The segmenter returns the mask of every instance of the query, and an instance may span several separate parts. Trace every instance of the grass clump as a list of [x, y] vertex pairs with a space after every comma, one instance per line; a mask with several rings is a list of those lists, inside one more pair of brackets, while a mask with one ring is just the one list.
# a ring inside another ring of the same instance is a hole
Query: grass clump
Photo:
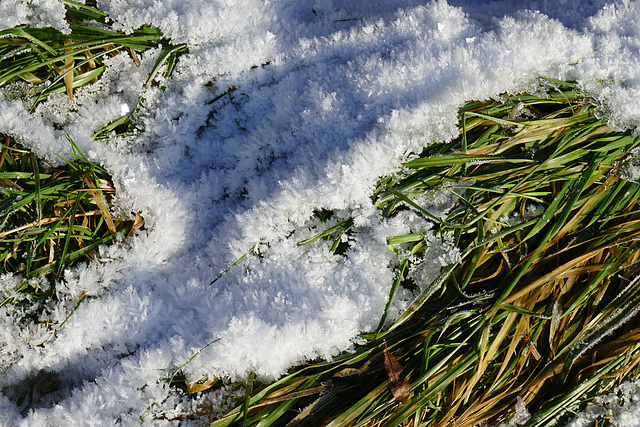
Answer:
[[0, 157], [0, 274], [17, 273], [24, 278], [21, 285], [0, 302], [0, 307], [9, 304], [23, 304], [25, 299], [45, 301], [55, 297], [55, 285], [64, 269], [81, 262], [93, 259], [96, 249], [101, 245], [112, 242], [119, 233], [128, 234], [142, 225], [142, 220], [138, 215], [135, 221], [125, 216], [114, 218], [110, 211], [114, 189], [110, 177], [105, 169], [87, 160], [70, 139], [73, 150], [73, 160], [60, 167], [44, 167], [33, 153], [18, 144], [9, 136], [2, 136], [4, 140]]
[[[73, 90], [97, 81], [106, 68], [105, 59], [126, 51], [139, 67], [138, 53], [162, 46], [162, 50], [144, 85], [145, 89], [152, 85], [163, 66], [165, 78], [171, 74], [179, 56], [188, 50], [186, 44], [174, 45], [164, 38], [160, 30], [145, 25], [129, 34], [120, 33], [110, 29], [113, 22], [104, 12], [97, 9], [95, 0], [82, 3], [65, 0], [66, 18], [71, 33], [66, 34], [52, 28], [37, 28], [24, 25], [0, 31], [0, 88], [5, 88], [6, 95], [15, 92], [14, 96], [31, 99], [31, 112], [50, 95], [58, 93], [66, 93], [73, 100]], [[129, 132], [134, 128], [132, 119], [138, 112], [144, 100], [142, 96], [131, 113], [115, 121], [96, 133], [95, 138], [105, 138], [110, 131]], [[25, 90], [16, 86], [8, 90], [9, 85], [16, 82], [25, 82], [29, 88]]]
[[[640, 255], [640, 185], [621, 178], [629, 153], [640, 145], [640, 138], [612, 130], [596, 113], [596, 105], [571, 83], [541, 80], [549, 86], [547, 95], [525, 94], [466, 104], [460, 111], [460, 136], [452, 142], [429, 145], [418, 157], [405, 163], [403, 172], [381, 179], [372, 199], [384, 216], [391, 217], [409, 209], [433, 223], [432, 230], [388, 238], [389, 247], [398, 255], [397, 277], [390, 289], [390, 301], [401, 285], [417, 290], [416, 299], [391, 326], [383, 330], [385, 314], [378, 330], [362, 336], [368, 343], [331, 361], [299, 367], [274, 384], [254, 384], [244, 403], [211, 426], [247, 425], [346, 426], [454, 425], [469, 426], [484, 422], [494, 425], [511, 419], [517, 406], [532, 413], [525, 426], [556, 425], [581, 409], [591, 398], [640, 373], [640, 328], [637, 322], [640, 293], [638, 262]], [[433, 230], [442, 241], [453, 241], [462, 252], [459, 260], [442, 269], [440, 277], [429, 283], [420, 283], [416, 272], [425, 256]], [[448, 192], [458, 202], [443, 218], [429, 211], [428, 198], [436, 192]], [[347, 223], [318, 236], [339, 241]], [[410, 385], [403, 392], [398, 385], [406, 379]]]
[[[0, 306], [30, 304], [34, 299], [46, 304], [55, 294], [55, 285], [65, 268], [92, 259], [98, 246], [112, 242], [119, 233], [127, 234], [144, 224], [138, 214], [134, 220], [123, 217], [113, 218], [110, 213], [113, 184], [106, 170], [86, 158], [69, 138], [73, 151], [72, 160], [62, 167], [47, 168], [28, 150], [16, 143], [10, 136], [0, 134], [2, 149], [0, 160], [0, 274], [17, 273], [24, 278], [22, 284], [9, 295], [0, 295]], [[179, 56], [187, 51], [186, 44], [172, 45], [158, 29], [145, 26], [126, 34], [112, 30], [113, 21], [103, 12], [97, 9], [95, 0], [80, 2], [65, 0], [66, 18], [70, 31], [66, 34], [52, 28], [39, 28], [23, 25], [0, 31], [0, 89], [5, 97], [15, 97], [30, 102], [32, 111], [51, 94], [66, 93], [73, 100], [73, 90], [97, 81], [106, 68], [105, 59], [124, 52], [139, 66], [138, 53], [162, 47], [142, 89], [146, 89], [157, 83], [161, 70], [164, 77], [170, 77]], [[102, 128], [94, 135], [95, 139], [107, 138], [111, 133], [126, 133], [134, 130], [136, 115], [145, 100], [141, 95], [134, 110]]]

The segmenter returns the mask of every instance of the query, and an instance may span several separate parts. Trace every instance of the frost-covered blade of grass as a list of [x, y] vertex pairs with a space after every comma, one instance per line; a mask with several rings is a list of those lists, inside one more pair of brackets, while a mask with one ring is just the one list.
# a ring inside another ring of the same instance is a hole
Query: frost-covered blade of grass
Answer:
[[[35, 85], [30, 92], [32, 99], [31, 111], [51, 94], [66, 92], [72, 100], [74, 89], [96, 82], [105, 69], [104, 60], [121, 52], [127, 52], [136, 65], [140, 65], [137, 54], [165, 44], [165, 53], [160, 57], [149, 78], [147, 85], [154, 78], [158, 68], [168, 60], [172, 64], [166, 71], [167, 76], [171, 73], [177, 52], [185, 50], [185, 45], [171, 46], [158, 29], [145, 26], [127, 34], [111, 31], [107, 14], [91, 6], [73, 2], [67, 2], [66, 7], [69, 32], [64, 33], [52, 28], [35, 28], [24, 25], [0, 31], [0, 88], [19, 80]], [[137, 113], [140, 107], [140, 100], [133, 113]]]

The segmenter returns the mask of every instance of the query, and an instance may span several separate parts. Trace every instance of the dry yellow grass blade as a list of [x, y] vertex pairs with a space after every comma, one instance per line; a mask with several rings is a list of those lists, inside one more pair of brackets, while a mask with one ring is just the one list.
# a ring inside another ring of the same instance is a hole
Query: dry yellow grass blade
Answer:
[[53, 239], [52, 238], [49, 242], [49, 252], [48, 263], [53, 263], [55, 259], [55, 244]]
[[114, 223], [107, 204], [104, 198], [102, 191], [95, 186], [91, 179], [87, 176], [84, 180], [91, 190], [93, 197], [94, 201], [100, 210], [104, 218], [108, 228], [110, 232], [114, 234], [117, 233], [117, 230]]
[[278, 389], [277, 389], [270, 393], [265, 396], [265, 399], [275, 400], [298, 389], [299, 387], [309, 379], [309, 376], [303, 376]]
[[127, 49], [134, 61], [137, 67], [140, 67], [140, 62], [135, 51], [130, 47], [125, 48]]
[[[68, 95], [70, 100], [73, 100], [73, 83], [74, 77], [73, 72], [74, 64], [74, 60], [71, 49], [66, 49], [64, 53], [69, 55], [65, 58], [64, 69], [64, 80], [66, 91]], [[65, 45], [69, 45], [72, 43], [69, 39], [65, 40]]]
[[135, 217], [134, 221], [130, 230], [127, 234], [127, 238], [132, 236], [137, 232], [135, 231], [140, 229], [144, 226], [145, 222], [143, 218], [140, 214], [140, 212], [135, 212]]
[[508, 336], [512, 326], [518, 316], [516, 312], [512, 312], [507, 315], [499, 332], [498, 332], [488, 348], [484, 338], [489, 336], [490, 326], [486, 326], [482, 336], [483, 338], [481, 345], [479, 360], [477, 368], [473, 376], [465, 385], [464, 389], [459, 392], [452, 400], [456, 401], [455, 408], [452, 414], [456, 411], [460, 404], [468, 398], [485, 373], [491, 361], [495, 358], [496, 354], [501, 347], [504, 341]]
[[200, 392], [205, 391], [209, 389], [218, 382], [218, 378], [216, 377], [215, 376], [213, 380], [207, 380], [202, 383], [193, 383], [195, 384], [186, 383], [186, 388], [188, 393], [193, 394]]
[[573, 270], [580, 264], [598, 255], [603, 249], [597, 249], [579, 256], [572, 260], [556, 268], [550, 272], [532, 282], [521, 289], [515, 291], [499, 304], [493, 308], [495, 310], [502, 309], [505, 305], [510, 304], [548, 282], [556, 278], [576, 274]]
[[[85, 58], [89, 61], [87, 62], [79, 68], [80, 74], [84, 74], [85, 73], [96, 69], [98, 65], [94, 59], [93, 60], [94, 56], [90, 50], [88, 50], [84, 52], [84, 54]], [[91, 79], [89, 83], [94, 83], [98, 81], [98, 77], [93, 77], [95, 78]]]
[[[38, 220], [33, 222], [29, 223], [0, 233], [0, 239], [5, 238], [13, 234], [23, 232], [34, 227], [38, 226]], [[75, 218], [97, 215], [102, 212], [98, 210], [94, 210], [83, 213], [75, 214]], [[44, 218], [40, 221], [40, 225], [47, 225], [58, 221], [61, 219], [58, 217], [54, 217], [50, 218]]]
[[600, 185], [591, 198], [590, 196], [577, 213], [559, 230], [553, 238], [543, 245], [541, 250], [544, 251], [555, 245], [572, 230], [583, 220], [583, 216], [592, 209], [595, 203], [599, 201], [602, 196], [607, 190], [618, 178], [613, 174], [606, 178], [604, 183]]
[[514, 406], [514, 400], [513, 395], [516, 394], [516, 390], [511, 392], [505, 392], [490, 398], [481, 398], [471, 403], [466, 411], [456, 419], [456, 426], [469, 426], [469, 427], [478, 425], [501, 414], [504, 415], [508, 410]]
[[295, 391], [278, 397], [270, 398], [266, 398], [261, 401], [257, 404], [251, 407], [253, 409], [271, 405], [289, 400], [297, 399], [311, 396], [322, 393], [331, 389], [332, 386], [324, 386], [319, 386], [306, 389], [299, 391]]
[[486, 399], [490, 393], [494, 390], [497, 384], [501, 379], [511, 360], [515, 353], [518, 346], [522, 341], [526, 330], [528, 330], [530, 323], [529, 316], [520, 315], [520, 321], [519, 321], [514, 334], [509, 345], [507, 352], [501, 362], [500, 367], [497, 373], [494, 377], [494, 381], [483, 396], [481, 400]]

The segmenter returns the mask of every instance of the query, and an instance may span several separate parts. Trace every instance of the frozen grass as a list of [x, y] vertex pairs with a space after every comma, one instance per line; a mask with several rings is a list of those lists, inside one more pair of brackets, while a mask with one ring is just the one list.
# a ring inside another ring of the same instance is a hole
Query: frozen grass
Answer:
[[[145, 223], [138, 214], [135, 221], [122, 217], [112, 219], [110, 199], [114, 192], [110, 177], [105, 169], [87, 159], [70, 138], [70, 159], [63, 167], [45, 168], [33, 153], [20, 146], [9, 136], [0, 135], [4, 140], [0, 164], [1, 196], [0, 203], [0, 273], [19, 273], [24, 279], [20, 286], [1, 298], [0, 306], [34, 304], [34, 316], [55, 297], [55, 284], [64, 270], [80, 262], [91, 260], [95, 251], [100, 245], [112, 242], [119, 233], [130, 234]], [[164, 42], [164, 48], [144, 85], [148, 87], [162, 67], [165, 77], [170, 75], [178, 55], [186, 51], [186, 45], [173, 46], [163, 39], [160, 30], [145, 26], [128, 34], [111, 31], [107, 15], [95, 8], [95, 2], [78, 3], [67, 0], [65, 7], [69, 33], [64, 33], [54, 28], [36, 28], [25, 25], [0, 31], [0, 88], [18, 80], [26, 83], [21, 92], [12, 95], [31, 101], [31, 111], [51, 94], [65, 92], [72, 99], [74, 89], [95, 82], [105, 70], [104, 59], [126, 50], [138, 65], [137, 53], [157, 47]], [[140, 98], [134, 110], [106, 126], [93, 136], [98, 140], [111, 132], [121, 133], [133, 130], [135, 116], [144, 100]]]
[[[328, 362], [320, 362], [289, 371], [291, 374], [270, 385], [260, 383], [266, 370], [242, 356], [253, 352], [263, 358], [273, 358], [277, 367], [268, 371], [277, 375], [294, 360], [328, 353], [324, 349], [339, 341], [324, 341], [323, 354], [309, 347], [301, 350], [305, 337], [283, 327], [275, 339], [263, 341], [260, 349], [268, 349], [282, 337], [289, 348], [281, 358], [256, 349], [267, 324], [251, 330], [251, 324], [239, 322], [236, 332], [246, 333], [244, 340], [217, 338], [225, 314], [218, 308], [226, 304], [237, 314], [250, 305], [237, 306], [244, 294], [238, 293], [230, 302], [208, 304], [218, 298], [213, 288], [198, 293], [199, 282], [213, 283], [209, 270], [198, 275], [192, 261], [218, 257], [227, 246], [217, 252], [187, 252], [188, 266], [184, 268], [173, 259], [159, 275], [104, 281], [131, 290], [131, 303], [120, 304], [120, 295], [92, 297], [76, 312], [85, 290], [62, 315], [28, 319], [48, 327], [52, 338], [69, 317], [76, 328], [66, 327], [51, 346], [38, 339], [24, 354], [27, 364], [13, 369], [10, 387], [2, 390], [12, 402], [0, 401], [5, 406], [25, 413], [34, 410], [23, 423], [51, 420], [85, 420], [95, 415], [96, 422], [153, 418], [176, 423], [200, 417], [212, 417], [217, 411], [217, 404], [188, 413], [188, 410], [171, 412], [167, 407], [190, 408], [182, 405], [209, 396], [216, 404], [221, 393], [233, 397], [214, 376], [226, 372], [223, 351], [211, 352], [219, 343], [228, 345], [227, 359], [236, 359], [233, 372], [258, 371], [248, 376], [244, 401], [225, 418], [214, 425], [259, 424], [260, 425], [291, 423], [293, 425], [386, 425], [444, 424], [453, 420], [464, 426], [484, 420], [496, 423], [509, 418], [515, 409], [524, 422], [526, 409], [535, 414], [530, 424], [546, 424], [573, 411], [595, 394], [605, 391], [619, 380], [637, 375], [637, 331], [630, 326], [637, 306], [636, 281], [633, 278], [637, 258], [637, 184], [619, 179], [628, 152], [637, 145], [636, 138], [610, 130], [591, 104], [572, 84], [549, 81], [548, 95], [506, 97], [497, 101], [475, 102], [462, 109], [461, 128], [463, 137], [451, 143], [433, 145], [407, 164], [400, 174], [382, 179], [371, 199], [389, 221], [402, 223], [414, 233], [388, 238], [390, 253], [383, 244], [379, 252], [397, 262], [395, 282], [389, 279], [389, 304], [375, 329], [377, 318], [358, 342], [365, 344]], [[105, 15], [88, 2], [85, 5], [67, 2], [69, 33], [25, 27], [3, 31], [0, 70], [9, 70], [0, 86], [19, 80], [24, 84], [3, 86], [3, 97], [32, 100], [32, 108], [57, 91], [59, 98], [73, 97], [75, 89], [100, 77], [106, 58], [117, 52], [126, 52], [118, 58], [126, 57], [132, 70], [137, 52], [162, 45], [148, 78], [134, 81], [149, 88], [160, 71], [169, 76], [178, 55], [186, 50], [185, 45], [170, 46], [157, 30], [144, 27], [126, 35], [114, 31]], [[153, 142], [173, 140], [168, 154], [152, 147], [147, 154], [156, 158], [158, 169], [170, 177], [172, 168], [190, 167], [199, 154], [206, 154], [201, 161], [213, 170], [225, 162], [207, 164], [218, 153], [208, 148], [182, 158], [179, 150], [188, 151], [202, 142], [225, 142], [224, 126], [202, 139], [190, 129], [209, 113], [234, 121], [234, 108], [264, 120], [264, 127], [236, 120], [228, 131], [233, 139], [236, 131], [249, 132], [249, 138], [279, 141], [279, 131], [289, 134], [293, 122], [276, 120], [251, 104], [252, 90], [263, 86], [246, 85], [238, 92], [250, 100], [236, 100], [232, 94], [236, 87], [221, 85], [217, 97], [206, 97], [202, 92], [205, 80], [213, 84], [208, 87], [234, 80], [233, 72], [247, 68], [246, 63], [267, 64], [244, 54], [248, 49], [243, 45], [241, 55], [231, 55], [233, 65], [217, 66], [217, 61], [230, 56], [226, 50], [216, 51], [205, 62], [214, 70], [205, 76], [186, 73], [187, 68], [197, 68], [198, 57], [186, 58], [180, 84], [184, 100], [166, 108], [155, 103], [160, 116], [171, 117], [169, 127], [179, 124], [168, 133], [161, 120], [146, 120]], [[80, 215], [100, 223], [103, 205], [95, 197], [96, 192], [108, 193], [99, 179], [79, 191], [72, 189], [65, 201], [73, 199], [55, 219], [62, 225], [46, 237], [17, 242], [25, 245], [32, 263], [38, 260], [54, 281], [66, 262], [70, 265], [78, 260], [66, 255], [81, 250], [68, 247], [86, 237], [76, 227], [78, 201], [84, 195], [96, 215]], [[305, 233], [291, 232], [289, 255], [295, 254], [295, 243], [300, 240], [301, 253], [323, 252], [329, 246], [332, 261], [355, 255], [350, 245], [360, 248], [366, 245], [361, 218], [344, 216], [359, 214], [336, 210], [351, 205], [341, 196], [329, 204], [319, 196], [314, 206], [332, 206], [336, 211], [317, 210], [317, 219], [307, 223], [328, 229], [314, 238]], [[69, 381], [68, 389], [47, 397], [49, 402], [29, 402], [29, 382], [47, 376], [34, 371], [54, 361], [66, 359], [56, 370], [55, 378]], [[90, 146], [92, 136], [107, 141], [96, 143], [99, 148], [109, 146], [113, 131], [122, 134], [131, 131], [143, 100], [135, 91], [133, 113], [115, 119], [109, 115], [110, 124], [100, 129], [108, 120], [102, 121], [85, 135], [82, 147]], [[347, 111], [338, 105], [330, 105], [322, 90], [304, 91], [304, 85], [276, 85], [276, 92], [266, 92], [276, 105], [300, 88], [300, 97], [291, 99], [291, 104], [304, 106], [309, 93], [322, 100], [322, 109], [310, 108], [313, 116], [320, 111]], [[44, 197], [41, 188], [48, 172], [27, 154], [24, 163], [35, 194], [25, 211], [35, 207], [35, 228], [51, 215], [41, 213]], [[433, 32], [417, 32], [429, 40], [449, 34], [462, 21], [448, 12], [441, 15], [442, 22], [428, 20], [417, 25], [434, 26]], [[256, 71], [280, 82], [285, 75], [313, 83], [326, 70], [288, 75], [286, 72], [271, 72], [283, 65], [283, 57], [273, 62], [274, 67], [256, 67]], [[485, 38], [468, 28], [450, 42], [470, 45], [455, 62], [463, 64], [474, 43], [482, 50]], [[510, 72], [520, 76], [532, 63], [524, 61], [525, 67], [511, 67], [523, 61], [512, 57], [485, 62], [483, 60], [474, 66], [491, 69], [503, 62]], [[387, 107], [395, 111], [394, 95], [405, 96], [394, 90], [373, 104], [382, 108], [364, 121], [385, 118]], [[204, 219], [193, 222], [198, 232], [218, 220], [202, 213], [213, 205], [186, 204], [194, 214]], [[266, 295], [284, 282], [307, 284], [310, 276], [268, 276]], [[507, 77], [499, 88], [457, 95], [453, 91], [448, 104], [515, 86]], [[195, 168], [193, 176], [208, 180], [202, 200], [215, 199], [220, 183]], [[41, 282], [33, 275], [27, 303], [45, 301], [49, 291], [42, 292]], [[269, 310], [288, 317], [274, 305], [248, 312], [260, 321], [271, 318]], [[492, 77], [473, 79], [453, 73], [452, 80], [462, 79], [461, 86], [491, 84]], [[379, 51], [379, 46], [361, 54], [351, 52], [338, 59], [354, 63]], [[446, 265], [440, 278], [433, 280], [427, 259], [440, 255], [435, 265]], [[271, 228], [275, 216], [236, 216]], [[295, 221], [306, 220], [312, 208], [290, 203], [286, 215], [294, 215], [296, 208], [304, 212]], [[411, 90], [417, 100], [443, 101], [428, 90]], [[230, 166], [231, 176], [237, 178], [254, 171], [253, 165], [240, 162], [239, 173]], [[405, 306], [403, 297], [415, 293], [415, 301], [399, 319], [393, 311]], [[231, 165], [251, 147], [229, 139], [239, 148], [229, 156]], [[166, 192], [134, 192], [142, 205]], [[437, 75], [416, 88], [442, 84], [445, 89], [453, 85]], [[322, 313], [351, 316], [357, 303]], [[352, 139], [339, 128], [342, 119], [326, 130], [339, 131], [335, 139], [341, 143]], [[407, 127], [394, 125], [384, 129], [407, 130], [428, 127], [430, 122], [414, 122]], [[279, 157], [290, 159], [295, 150], [280, 147], [266, 164]], [[32, 274], [42, 267], [20, 263], [13, 267], [23, 274]], [[400, 39], [391, 37], [393, 75], [398, 68], [396, 44]], [[299, 164], [300, 169], [309, 169], [312, 163], [291, 161], [278, 172], [287, 171]], [[164, 22], [161, 7], [153, 18], [132, 19], [136, 22]], [[227, 18], [222, 26], [230, 40], [238, 36]], [[431, 48], [447, 44], [426, 45], [406, 52], [440, 52]], [[204, 98], [216, 100], [213, 111], [200, 109]], [[360, 286], [356, 291], [366, 303], [375, 297]], [[268, 262], [251, 264], [252, 268], [259, 273], [270, 269]], [[378, 27], [367, 26], [367, 35], [387, 30], [384, 21]], [[5, 299], [5, 311], [18, 301], [16, 292]], [[179, 239], [163, 238], [159, 246], [178, 245]], [[224, 282], [244, 266], [239, 262], [219, 283]], [[209, 115], [206, 121], [213, 128], [225, 122]], [[545, 50], [523, 49], [523, 54], [537, 57]], [[344, 77], [328, 68], [331, 84]], [[297, 116], [297, 108], [284, 108], [282, 116]], [[387, 167], [369, 173], [371, 178], [395, 169]], [[36, 361], [41, 347], [48, 352], [48, 360]], [[248, 252], [255, 258], [262, 257], [259, 244]], [[367, 39], [356, 31], [352, 34], [358, 46]], [[416, 77], [430, 74], [432, 68], [417, 68]], [[127, 10], [125, 17], [142, 15], [140, 8]], [[252, 189], [253, 198], [261, 195], [270, 186]], [[414, 79], [411, 76], [393, 81], [399, 87]], [[299, 265], [288, 260], [279, 266], [291, 270]], [[334, 279], [325, 269], [316, 270], [319, 277]], [[229, 280], [225, 286], [236, 291], [240, 282]], [[337, 117], [310, 123], [324, 127]], [[73, 340], [63, 341], [69, 330], [78, 331]], [[362, 321], [344, 334], [354, 334], [361, 330]], [[439, 248], [460, 248], [461, 256], [454, 250], [445, 255]], [[349, 335], [337, 345], [342, 350], [354, 335]], [[259, 239], [263, 228], [247, 226]], [[387, 89], [392, 80], [380, 79], [380, 87]], [[523, 35], [505, 24], [505, 33]], [[266, 57], [267, 49], [258, 49], [255, 57]], [[311, 39], [313, 31], [302, 31], [297, 34]], [[346, 86], [335, 85], [334, 99]], [[111, 231], [105, 213], [101, 226]], [[322, 309], [322, 305], [312, 303], [310, 312]], [[554, 56], [562, 64], [568, 62], [566, 56]], [[301, 317], [293, 317], [286, 326], [298, 323]], [[229, 15], [248, 22], [240, 12]], [[104, 162], [115, 172], [114, 160]], [[216, 233], [216, 244], [227, 237]], [[449, 118], [456, 109], [442, 110]], [[458, 200], [453, 211], [447, 201]], [[375, 162], [388, 156], [371, 155]], [[286, 139], [298, 147], [300, 139]], [[176, 174], [180, 179], [190, 180], [189, 175]], [[137, 186], [141, 175], [131, 175]], [[422, 65], [434, 62], [430, 54]], [[355, 67], [358, 76], [367, 68]], [[508, 42], [496, 46], [504, 52]], [[198, 38], [178, 38], [193, 40], [197, 51]], [[406, 105], [399, 103], [400, 118]], [[328, 323], [318, 323], [320, 333]], [[82, 359], [89, 349], [89, 363]], [[182, 281], [189, 279], [189, 286], [181, 287]], [[118, 330], [110, 318], [118, 318]], [[178, 160], [178, 167], [165, 160]], [[119, 252], [127, 257], [126, 245]], [[352, 79], [367, 86], [367, 80]], [[306, 299], [293, 298], [294, 305]], [[376, 304], [376, 316], [383, 304]], [[273, 135], [270, 128], [281, 126]], [[242, 246], [242, 254], [252, 243]], [[91, 265], [117, 266], [92, 262]], [[295, 51], [308, 54], [308, 48]], [[183, 84], [196, 75], [190, 85]], [[358, 267], [344, 268], [349, 273]], [[408, 226], [411, 219], [421, 218]]]
[[[50, 167], [10, 136], [0, 133], [2, 148], [0, 152], [0, 273], [4, 278], [17, 277], [16, 286], [5, 285], [0, 292], [0, 307], [5, 307], [18, 323], [28, 326], [33, 323], [42, 323], [42, 315], [58, 303], [58, 289], [66, 269], [94, 259], [100, 246], [115, 243], [127, 246], [131, 236], [145, 224], [140, 214], [112, 216], [114, 186], [110, 175], [103, 167], [87, 159], [68, 134], [69, 152], [58, 154], [63, 161], [60, 166]], [[96, 2], [76, 3], [68, 0], [65, 5], [70, 32], [64, 33], [52, 28], [36, 28], [25, 25], [0, 31], [0, 87], [5, 88], [4, 95], [30, 102], [32, 111], [51, 94], [65, 92], [73, 100], [74, 89], [96, 82], [105, 70], [104, 60], [125, 50], [138, 65], [138, 53], [165, 44], [145, 83], [145, 88], [153, 84], [159, 72], [169, 77], [179, 54], [186, 52], [186, 46], [167, 43], [157, 29], [144, 27], [129, 34], [110, 31], [108, 17], [94, 7]], [[140, 98], [134, 110], [99, 130], [93, 138], [100, 139], [114, 133], [121, 134], [133, 130], [136, 115], [145, 99]], [[34, 392], [34, 384], [24, 383], [12, 397], [25, 412], [31, 408]], [[65, 324], [88, 295], [82, 292], [75, 306], [64, 320], [46, 325], [54, 336]], [[22, 85], [11, 85], [20, 80]]]
[[[249, 385], [244, 403], [211, 426], [246, 425], [388, 425], [472, 425], [487, 421], [493, 425], [509, 420], [517, 407], [520, 415], [533, 414], [523, 425], [548, 425], [572, 415], [593, 397], [640, 373], [640, 328], [636, 325], [640, 298], [636, 266], [640, 255], [640, 185], [620, 178], [630, 151], [640, 145], [640, 138], [610, 129], [592, 102], [571, 83], [547, 80], [548, 94], [509, 96], [496, 100], [467, 103], [460, 111], [461, 136], [448, 144], [434, 144], [408, 163], [400, 174], [381, 179], [372, 198], [388, 218], [409, 210], [432, 221], [440, 240], [453, 242], [463, 251], [459, 260], [448, 265], [437, 279], [427, 283], [420, 274], [420, 262], [429, 255], [428, 233], [416, 233], [388, 238], [389, 248], [400, 256], [397, 276], [389, 294], [391, 300], [399, 286], [413, 289], [417, 296], [407, 310], [390, 326], [361, 336], [367, 343], [330, 361], [300, 366], [275, 383]], [[386, 367], [386, 348], [399, 361], [410, 384], [410, 395], [404, 394]], [[348, 220], [316, 237], [335, 241], [330, 250], [339, 252], [341, 234], [350, 232]], [[445, 193], [457, 199], [455, 207], [442, 216], [428, 203]]]
[[[145, 223], [138, 214], [133, 221], [125, 215], [115, 218], [110, 214], [111, 201], [114, 191], [110, 176], [103, 168], [87, 160], [70, 139], [70, 146], [74, 151], [69, 155], [74, 159], [59, 167], [45, 167], [33, 153], [18, 144], [9, 136], [2, 136], [4, 140], [0, 162], [0, 275], [19, 277], [17, 287], [4, 286], [0, 293], [0, 307], [8, 306], [7, 315], [12, 315], [15, 322], [25, 325], [41, 321], [41, 315], [59, 303], [58, 296], [61, 275], [67, 268], [94, 259], [99, 246], [114, 243], [119, 237], [130, 236]], [[30, 382], [20, 386], [15, 396], [16, 403], [27, 411], [34, 401], [34, 383]], [[59, 331], [87, 296], [83, 293], [78, 300], [76, 306], [64, 320], [48, 325], [54, 335]]]
[[37, 313], [55, 299], [57, 281], [64, 269], [81, 262], [93, 259], [94, 253], [100, 245], [111, 243], [119, 233], [130, 234], [144, 223], [138, 215], [135, 222], [125, 217], [113, 218], [110, 212], [111, 200], [114, 190], [108, 174], [103, 168], [87, 160], [70, 139], [74, 160], [67, 162], [65, 166], [52, 168], [43, 166], [33, 153], [23, 148], [10, 137], [5, 136], [0, 162], [0, 182], [2, 186], [0, 200], [0, 273], [18, 273], [23, 279], [19, 287], [3, 293], [0, 305], [32, 306], [25, 312], [37, 319]]
[[[35, 300], [45, 300], [55, 294], [55, 282], [65, 268], [92, 258], [98, 246], [110, 242], [121, 232], [127, 234], [142, 226], [143, 220], [138, 214], [134, 222], [123, 217], [113, 219], [109, 211], [111, 195], [115, 192], [105, 169], [87, 159], [69, 137], [72, 160], [63, 167], [45, 168], [34, 154], [17, 144], [11, 137], [0, 135], [4, 140], [0, 166], [2, 193], [0, 209], [0, 251], [0, 273], [19, 273], [26, 279], [13, 295], [5, 297], [1, 304], [24, 304], [24, 294]], [[66, 34], [54, 28], [36, 28], [25, 25], [0, 31], [0, 88], [18, 80], [28, 83], [23, 91], [12, 95], [31, 100], [32, 110], [51, 94], [65, 92], [72, 99], [74, 89], [95, 82], [105, 70], [104, 59], [126, 50], [138, 64], [137, 53], [165, 44], [144, 86], [152, 85], [157, 73], [162, 69], [165, 76], [170, 76], [179, 54], [186, 52], [185, 44], [174, 46], [163, 39], [160, 31], [146, 26], [127, 34], [112, 31], [109, 25], [112, 21], [91, 2], [81, 3], [65, 1], [66, 19], [70, 31]], [[133, 129], [133, 120], [144, 99], [140, 98], [134, 110], [106, 126], [93, 136], [98, 140], [111, 132], [122, 133]], [[45, 282], [33, 281], [41, 277], [47, 278]], [[38, 287], [47, 282], [46, 289]]]
[[[66, 92], [72, 99], [74, 89], [95, 82], [105, 70], [104, 60], [123, 51], [127, 51], [139, 67], [138, 53], [163, 45], [163, 51], [159, 56], [144, 86], [148, 88], [163, 65], [164, 75], [169, 77], [179, 55], [187, 51], [186, 44], [172, 45], [164, 38], [158, 29], [144, 26], [128, 34], [112, 31], [109, 24], [111, 21], [105, 13], [95, 8], [95, 2], [88, 1], [84, 4], [71, 1], [65, 1], [66, 17], [70, 32], [66, 34], [52, 28], [36, 28], [25, 25], [0, 31], [0, 88], [13, 82], [21, 80], [30, 84], [29, 89], [14, 95], [32, 100], [31, 111], [51, 94]], [[105, 137], [107, 133], [116, 130], [120, 133], [132, 130], [132, 119], [140, 108], [144, 99], [140, 98], [133, 111], [105, 127], [95, 134], [96, 139]]]

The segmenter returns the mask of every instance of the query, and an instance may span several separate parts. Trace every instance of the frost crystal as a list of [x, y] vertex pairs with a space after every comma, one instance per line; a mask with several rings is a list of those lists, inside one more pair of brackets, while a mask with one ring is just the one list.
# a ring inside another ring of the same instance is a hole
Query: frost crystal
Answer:
[[618, 427], [628, 427], [637, 426], [640, 419], [640, 408], [637, 406], [640, 401], [640, 381], [629, 381], [622, 384], [609, 394], [597, 397], [591, 402], [567, 424], [567, 427], [585, 427], [589, 425], [593, 425], [593, 422], [599, 419], [607, 419], [611, 425]]
[[424, 288], [436, 279], [441, 271], [442, 267], [461, 261], [461, 255], [459, 249], [455, 246], [452, 236], [446, 236], [443, 240], [434, 236], [430, 236], [425, 239], [427, 245], [423, 255], [420, 260], [411, 265], [410, 276], [420, 288]]
[[508, 423], [503, 423], [498, 427], [515, 427], [526, 423], [530, 418], [530, 413], [526, 410], [526, 406], [524, 401], [518, 395], [517, 402], [515, 406], [515, 413]]

